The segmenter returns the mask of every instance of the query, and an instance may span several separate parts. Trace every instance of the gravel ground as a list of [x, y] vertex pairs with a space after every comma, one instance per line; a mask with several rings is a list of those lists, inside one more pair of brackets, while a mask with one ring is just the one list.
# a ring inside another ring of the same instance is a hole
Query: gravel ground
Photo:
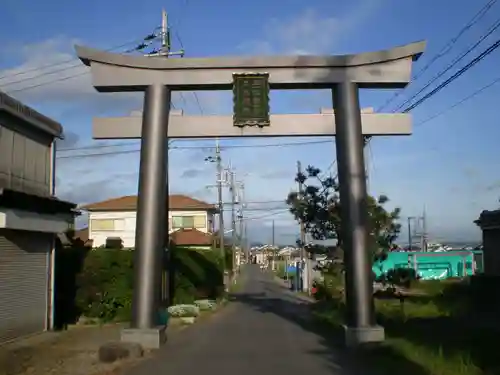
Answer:
[[[46, 375], [50, 374], [65, 375], [116, 375], [121, 373], [123, 368], [135, 363], [139, 359], [132, 359], [115, 362], [110, 364], [100, 363], [97, 357], [97, 353], [99, 346], [107, 342], [119, 340], [122, 324], [99, 326], [76, 326], [61, 332], [47, 332], [0, 346], [0, 375]], [[181, 327], [171, 326], [167, 335], [178, 331]], [[145, 359], [151, 354], [145, 353]]]

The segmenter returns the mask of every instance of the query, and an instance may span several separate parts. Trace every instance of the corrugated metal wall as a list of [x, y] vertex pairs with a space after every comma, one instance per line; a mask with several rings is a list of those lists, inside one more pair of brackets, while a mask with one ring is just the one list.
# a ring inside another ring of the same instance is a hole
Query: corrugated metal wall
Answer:
[[0, 342], [8, 341], [23, 336], [44, 331], [46, 327], [48, 296], [48, 271], [49, 253], [52, 241], [52, 236], [48, 234], [0, 229]]
[[50, 152], [50, 138], [24, 128], [14, 131], [7, 118], [0, 116], [0, 148], [1, 152], [0, 163], [0, 187], [4, 187], [19, 191], [37, 195], [46, 196], [50, 194], [50, 165], [51, 161]]

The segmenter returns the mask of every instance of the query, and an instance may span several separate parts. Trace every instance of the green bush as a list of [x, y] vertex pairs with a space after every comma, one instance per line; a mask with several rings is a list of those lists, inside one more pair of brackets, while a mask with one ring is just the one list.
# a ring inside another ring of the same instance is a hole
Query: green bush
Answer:
[[[233, 269], [233, 254], [232, 247], [228, 246], [229, 247], [225, 247], [225, 270], [230, 271]], [[220, 265], [222, 262], [222, 258], [221, 260], [219, 256], [218, 259]]]
[[436, 299], [443, 309], [447, 308], [450, 313], [454, 315], [461, 315], [465, 316], [477, 313], [489, 313], [500, 312], [500, 278], [494, 276], [476, 275], [459, 281], [443, 283], [442, 290]]
[[76, 299], [76, 305], [85, 317], [96, 318], [104, 321], [117, 320], [128, 320], [130, 317], [132, 298], [133, 282], [133, 251], [104, 249], [105, 248], [90, 251], [85, 259], [82, 271], [78, 276], [77, 281], [78, 289]]
[[[85, 259], [82, 270], [78, 276], [77, 281], [78, 288], [76, 296], [76, 304], [82, 315], [104, 321], [129, 320], [131, 313], [133, 282], [133, 250], [116, 250], [99, 248], [90, 251]], [[173, 284], [168, 289], [174, 293], [172, 304], [192, 304], [195, 300], [204, 299], [216, 299], [222, 295], [223, 289], [221, 261], [215, 252], [208, 250], [196, 250], [179, 247], [172, 247], [169, 262], [163, 263], [163, 269], [169, 268], [174, 271], [173, 277], [169, 278]]]
[[175, 293], [174, 304], [181, 304], [192, 303], [196, 300], [203, 299], [216, 299], [222, 295], [223, 291], [223, 277], [220, 257], [215, 251], [202, 250], [198, 251], [187, 248], [178, 247], [173, 250], [173, 266], [176, 271], [175, 284]]
[[409, 288], [418, 280], [418, 275], [416, 271], [411, 268], [407, 268], [400, 267], [394, 268], [389, 270], [385, 275], [385, 281], [394, 286]]
[[80, 244], [76, 244], [73, 246], [64, 247], [60, 241], [56, 241], [55, 264], [55, 300], [54, 325], [56, 329], [64, 329], [67, 325], [76, 323], [81, 313], [75, 303], [77, 288], [77, 275], [79, 275], [83, 267], [84, 262], [89, 250]]

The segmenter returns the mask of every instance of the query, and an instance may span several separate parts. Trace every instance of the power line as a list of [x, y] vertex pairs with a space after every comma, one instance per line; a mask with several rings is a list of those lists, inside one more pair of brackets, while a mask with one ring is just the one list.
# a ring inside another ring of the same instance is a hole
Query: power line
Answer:
[[434, 89], [410, 106], [403, 110], [404, 113], [408, 112], [417, 107], [430, 98], [458, 78], [467, 71], [487, 56], [496, 50], [500, 45], [500, 40], [498, 40], [491, 45], [479, 55], [449, 78], [439, 85]]
[[[54, 64], [47, 64], [18, 72], [16, 73], [0, 75], [0, 80], [7, 78], [11, 78], [16, 76], [23, 75], [30, 72], [41, 70], [52, 67], [66, 64], [80, 59], [74, 57]], [[128, 42], [118, 46], [110, 48], [106, 51], [111, 51], [117, 49], [119, 49], [131, 44], [138, 42], [137, 38], [134, 41]]]
[[242, 219], [248, 221], [254, 220], [258, 220], [269, 217], [274, 216], [288, 212], [288, 209], [284, 209], [282, 210], [262, 215], [257, 216], [253, 216], [245, 218]]
[[[282, 207], [274, 207], [268, 208], [270, 207], [251, 208], [245, 208], [246, 211], [271, 211], [288, 210], [288, 208], [286, 207], [280, 206]], [[232, 210], [230, 209], [223, 209], [224, 212], [232, 212]]]
[[338, 160], [333, 160], [330, 164], [323, 172], [323, 174], [322, 179], [326, 178], [329, 173], [331, 176], [331, 170], [335, 165], [337, 161]]
[[449, 111], [459, 106], [478, 95], [484, 91], [494, 86], [495, 84], [500, 83], [500, 77], [499, 77], [494, 80], [488, 84], [475, 91], [452, 105], [416, 124], [415, 127], [420, 126], [435, 119], [440, 116]]
[[[402, 111], [405, 113], [417, 107], [437, 93], [464, 73], [473, 66], [495, 50], [500, 46], [500, 39], [485, 50], [478, 56], [446, 80], [416, 102]], [[500, 27], [500, 19], [497, 19], [490, 29], [472, 46], [470, 48], [457, 58], [446, 68], [435, 77], [422, 89], [403, 104], [407, 103], [426, 88], [433, 82], [440, 77], [450, 69], [458, 62], [467, 55], [496, 30]], [[464, 98], [463, 100], [418, 124], [416, 126], [426, 123], [452, 109], [495, 84], [496, 80], [493, 83], [486, 86], [474, 93], [469, 97]], [[491, 1], [486, 5], [491, 5], [485, 10], [487, 11], [497, 0]], [[364, 146], [369, 145], [372, 138], [369, 138]], [[401, 105], [398, 109], [402, 107]]]
[[[34, 89], [40, 87], [52, 84], [58, 82], [67, 81], [65, 80], [73, 79], [87, 74], [90, 72], [87, 70], [81, 73], [72, 75], [66, 77], [62, 77], [37, 84], [20, 88], [15, 90], [6, 91], [9, 95]], [[69, 70], [67, 68], [61, 69], [37, 76], [26, 79], [20, 80], [13, 83], [18, 83], [24, 81], [32, 80], [48, 75], [52, 74], [59, 73], [65, 70]], [[6, 85], [9, 86], [9, 84]]]
[[67, 80], [72, 79], [88, 74], [86, 71], [79, 74], [74, 75], [66, 77], [63, 77], [46, 82], [29, 86], [15, 90], [7, 91], [8, 94], [11, 95], [15, 93], [23, 92], [26, 91], [58, 82], [66, 81]]
[[477, 41], [470, 47], [460, 55], [453, 60], [446, 68], [441, 71], [430, 80], [418, 91], [396, 108], [393, 112], [397, 112], [397, 111], [405, 106], [409, 103], [436, 81], [455, 66], [469, 54], [477, 47], [495, 31], [500, 27], [500, 17], [481, 38]]
[[[198, 96], [196, 92], [192, 92], [193, 95], [196, 103], [199, 110], [202, 115], [204, 114], [204, 111], [201, 105], [201, 103]], [[181, 47], [181, 48], [184, 52], [184, 45], [180, 36], [179, 32], [175, 31], [174, 30], [174, 34]], [[186, 8], [189, 4], [189, 2], [187, 0], [184, 4]], [[185, 103], [182, 92], [180, 92], [181, 97]], [[179, 28], [180, 22], [180, 20], [177, 25]]]
[[[204, 202], [202, 205], [202, 203], [198, 203], [188, 204], [181, 207], [183, 209], [207, 209], [206, 205], [213, 207], [218, 209], [220, 205], [217, 201], [217, 203], [208, 203]], [[284, 200], [278, 201], [268, 200], [270, 201], [263, 201], [245, 202], [248, 203], [253, 203], [257, 204], [270, 203], [284, 202]], [[280, 207], [278, 208], [265, 208], [268, 210], [272, 210], [274, 211], [279, 210], [283, 211], [284, 210], [288, 210], [288, 208]], [[86, 210], [85, 206], [90, 206], [90, 212], [92, 209], [93, 204], [89, 204], [91, 205], [83, 205], [80, 209]], [[230, 205], [233, 203], [231, 202], [223, 202], [222, 205]], [[253, 209], [256, 210], [260, 210], [257, 208]], [[177, 194], [172, 194], [169, 196], [175, 195]], [[227, 209], [225, 210], [229, 210], [231, 209]]]
[[194, 96], [195, 100], [195, 102], [196, 102], [200, 112], [203, 116], [204, 113], [203, 109], [202, 107], [198, 96], [196, 92], [192, 92]]
[[[331, 143], [331, 141], [306, 141], [304, 142], [296, 142], [272, 144], [248, 145], [229, 145], [221, 147], [223, 149], [252, 148], [288, 147]], [[115, 155], [135, 153], [140, 152], [140, 149], [133, 149], [131, 150], [121, 150], [105, 152], [98, 152], [89, 154], [73, 155], [57, 155], [58, 159], [74, 158], [95, 157], [110, 155]], [[59, 149], [57, 152], [75, 151], [84, 151], [98, 149], [100, 148], [126, 146], [131, 145], [137, 145], [134, 143], [121, 143], [123, 144], [105, 145], [100, 145], [76, 148]], [[209, 149], [214, 148], [211, 146], [175, 146], [170, 148], [170, 150], [176, 149], [179, 150], [194, 150]]]
[[139, 142], [127, 142], [125, 143], [118, 143], [106, 145], [95, 145], [78, 147], [66, 148], [57, 149], [57, 152], [75, 151], [79, 151], [99, 149], [111, 147], [132, 146], [137, 146]]
[[286, 203], [286, 200], [282, 199], [283, 200], [275, 200], [257, 201], [245, 201], [245, 204], [259, 204], [276, 203]]
[[[461, 37], [485, 16], [488, 12], [495, 4], [499, 0], [489, 0], [469, 21], [466, 25], [461, 28], [456, 36], [449, 40], [433, 58], [421, 69], [414, 75], [413, 82], [414, 82], [420, 77], [437, 61], [441, 58], [448, 54]], [[390, 104], [406, 90], [401, 90], [397, 92], [390, 98], [380, 107], [376, 110], [379, 112]]]
[[[3, 86], [2, 84], [2, 89], [13, 85], [32, 80], [59, 73], [73, 69], [81, 67], [82, 65], [79, 61], [78, 63], [62, 68], [54, 70], [47, 72], [42, 72], [37, 75], [24, 78], [17, 80], [6, 82]], [[73, 58], [57, 63], [53, 64], [21, 71], [13, 74], [9, 74], [0, 76], [0, 80], [3, 80], [33, 72], [50, 68], [61, 66], [69, 63], [78, 60], [78, 58]], [[107, 51], [111, 51], [116, 50], [135, 43], [140, 43], [135, 47], [124, 52], [127, 53], [141, 49], [147, 46], [146, 42], [152, 41], [156, 36], [155, 34], [151, 34], [141, 39], [137, 39], [133, 41], [108, 49]], [[9, 93], [16, 92], [15, 90]]]

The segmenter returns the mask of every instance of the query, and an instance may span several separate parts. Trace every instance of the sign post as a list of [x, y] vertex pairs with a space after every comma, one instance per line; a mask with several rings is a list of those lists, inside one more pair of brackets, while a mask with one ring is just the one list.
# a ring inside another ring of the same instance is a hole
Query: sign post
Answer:
[[268, 73], [252, 73], [236, 74], [233, 74], [233, 97], [234, 105], [233, 124], [238, 127], [255, 126], [261, 127], [270, 126], [270, 115], [269, 94], [270, 90]]

